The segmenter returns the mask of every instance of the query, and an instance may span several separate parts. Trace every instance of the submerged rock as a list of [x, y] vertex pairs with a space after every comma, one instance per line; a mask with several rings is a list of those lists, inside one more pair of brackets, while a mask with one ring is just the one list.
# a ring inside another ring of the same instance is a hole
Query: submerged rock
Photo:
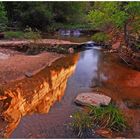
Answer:
[[127, 107], [131, 109], [140, 109], [140, 104], [139, 100], [129, 99], [130, 100], [125, 100], [124, 102]]
[[90, 93], [82, 93], [77, 96], [75, 100], [75, 103], [82, 105], [85, 105], [83, 106], [88, 105], [99, 106], [103, 105], [107, 105], [111, 102], [111, 98], [105, 95], [98, 94], [97, 92], [92, 92]]
[[94, 132], [97, 134], [105, 138], [112, 138], [112, 131], [109, 129], [105, 128], [101, 128], [99, 129], [98, 129]]

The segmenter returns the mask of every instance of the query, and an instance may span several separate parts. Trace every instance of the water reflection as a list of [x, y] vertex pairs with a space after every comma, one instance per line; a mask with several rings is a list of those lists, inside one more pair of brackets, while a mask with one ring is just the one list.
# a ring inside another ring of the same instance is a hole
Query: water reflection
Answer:
[[53, 104], [57, 101], [61, 100], [61, 99], [64, 94], [67, 82], [67, 81], [70, 76], [74, 71], [78, 60], [78, 54], [74, 54], [76, 55], [71, 55], [62, 59], [59, 60], [53, 63], [52, 66], [46, 68], [36, 75], [30, 78], [26, 78], [22, 80], [12, 83], [9, 84], [2, 88], [5, 90], [3, 95], [6, 99], [0, 101], [2, 105], [1, 108], [2, 108], [1, 113], [1, 119], [0, 124], [5, 124], [3, 128], [1, 130], [1, 135], [0, 137], [9, 137], [10, 135], [17, 126], [19, 123], [22, 117], [28, 114], [35, 113], [48, 113], [48, 112]]
[[93, 88], [92, 91], [97, 90], [102, 92], [102, 93], [107, 95], [112, 98], [113, 102], [121, 109], [128, 118], [128, 120], [130, 127], [132, 124], [133, 131], [129, 132], [126, 136], [127, 137], [136, 138], [140, 137], [140, 93], [139, 95], [140, 87], [140, 72], [132, 69], [128, 67], [124, 64], [122, 63], [117, 54], [105, 54], [98, 50], [96, 50], [92, 49], [94, 50], [89, 50], [81, 53], [81, 58], [78, 63], [77, 66], [76, 72], [77, 70], [77, 72], [75, 76], [78, 77], [78, 81], [80, 81], [81, 85], [81, 87], [89, 87], [89, 86]]
[[[8, 121], [8, 127], [4, 130], [6, 130], [5, 136], [10, 137], [9, 136], [19, 123], [20, 119], [23, 118], [20, 124], [12, 135], [17, 138], [27, 138], [31, 137], [38, 138], [71, 138], [75, 137], [69, 133], [70, 129], [67, 134], [67, 132], [63, 125], [67, 121], [72, 112], [74, 112], [76, 107], [73, 103], [75, 96], [81, 92], [88, 91], [92, 91], [96, 89], [101, 90], [105, 94], [111, 97], [114, 102], [123, 110], [125, 114], [131, 118], [129, 122], [132, 122], [134, 134], [133, 138], [139, 137], [140, 132], [140, 110], [136, 108], [139, 104], [140, 98], [139, 90], [140, 92], [140, 72], [130, 69], [126, 65], [122, 64], [118, 58], [115, 54], [105, 54], [101, 51], [92, 49], [90, 50], [84, 51], [79, 54], [71, 55], [57, 61], [50, 67], [45, 69], [38, 74], [30, 78], [25, 79], [16, 83], [13, 83], [5, 87], [5, 94], [8, 98], [4, 100], [4, 104], [2, 114]], [[59, 105], [54, 106], [50, 112], [50, 107], [56, 102], [54, 101], [60, 100], [65, 92], [65, 96]], [[46, 113], [49, 111], [47, 115], [40, 115], [40, 113]], [[29, 116], [30, 113], [34, 113], [34, 115]], [[0, 118], [0, 122], [4, 121]], [[128, 134], [125, 136], [129, 137]], [[6, 124], [1, 124], [4, 126]]]
[[[102, 73], [101, 69], [102, 61], [103, 63], [102, 52], [100, 51], [95, 49], [91, 49], [83, 52], [81, 52], [80, 59], [77, 65], [78, 70], [79, 70], [77, 75], [82, 79], [86, 78], [85, 79], [83, 84], [83, 86], [87, 87], [91, 86], [89, 87], [101, 86], [102, 80], [102, 79], [106, 79], [105, 75]], [[80, 82], [82, 81], [79, 78]]]
[[140, 109], [140, 93], [139, 95], [140, 87], [140, 72], [132, 69], [123, 64], [118, 57], [112, 54], [113, 55], [104, 55], [104, 63], [102, 62], [101, 68], [102, 72], [107, 78], [102, 81], [103, 85], [102, 88], [101, 86], [103, 92], [112, 98], [115, 103], [121, 108], [124, 113], [128, 118], [128, 120], [130, 127], [132, 124], [133, 132], [135, 133], [130, 132], [127, 136], [128, 137], [136, 138], [140, 137]]

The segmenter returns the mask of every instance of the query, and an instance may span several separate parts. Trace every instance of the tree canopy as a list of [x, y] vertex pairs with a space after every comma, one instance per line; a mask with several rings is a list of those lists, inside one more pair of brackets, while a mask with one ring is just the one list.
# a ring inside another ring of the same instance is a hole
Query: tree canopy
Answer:
[[88, 19], [92, 22], [93, 26], [93, 27], [98, 28], [103, 28], [112, 26], [115, 28], [121, 29], [125, 32], [124, 33], [125, 42], [128, 43], [128, 38], [130, 33], [129, 31], [131, 26], [132, 31], [133, 29], [138, 30], [140, 25], [138, 24], [140, 21], [140, 3], [138, 2], [95, 2], [93, 8], [94, 9], [90, 11], [88, 15]]
[[7, 19], [6, 12], [4, 8], [4, 6], [2, 2], [0, 2], [0, 31], [3, 31], [5, 28], [7, 23]]
[[36, 28], [42, 30], [43, 30], [54, 24], [59, 23], [66, 24], [77, 23], [81, 23], [86, 15], [85, 14], [87, 6], [87, 2], [4, 2], [5, 7], [7, 11], [7, 15], [9, 20], [9, 23], [17, 22], [18, 26], [25, 28], [27, 26], [31, 27], [32, 28]]

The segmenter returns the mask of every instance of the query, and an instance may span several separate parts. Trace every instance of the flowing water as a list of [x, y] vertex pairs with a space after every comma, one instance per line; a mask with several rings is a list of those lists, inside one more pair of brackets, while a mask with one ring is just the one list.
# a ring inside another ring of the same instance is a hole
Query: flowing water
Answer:
[[[127, 133], [126, 137], [140, 138], [140, 76], [140, 72], [130, 69], [127, 65], [122, 62], [116, 54], [107, 54], [100, 50], [93, 49], [89, 49], [78, 53], [69, 55], [56, 61], [49, 67], [47, 67], [36, 75], [7, 85], [4, 88], [6, 94], [11, 95], [10, 97], [4, 100], [3, 107], [3, 114], [7, 119], [7, 121], [0, 120], [1, 126], [3, 126], [3, 132], [4, 137], [17, 138], [76, 138], [68, 124], [71, 120], [70, 115], [74, 112], [81, 108], [74, 104], [74, 100], [77, 95], [82, 92], [95, 91], [100, 91], [107, 95], [111, 97], [113, 102], [124, 112], [132, 126], [133, 130]], [[93, 135], [92, 137], [98, 138]]]

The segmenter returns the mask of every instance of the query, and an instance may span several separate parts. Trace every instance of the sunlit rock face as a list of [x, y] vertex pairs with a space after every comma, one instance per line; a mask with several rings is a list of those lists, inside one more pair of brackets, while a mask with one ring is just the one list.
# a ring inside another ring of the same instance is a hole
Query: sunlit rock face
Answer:
[[28, 114], [35, 113], [47, 113], [51, 107], [55, 102], [60, 100], [64, 94], [66, 87], [67, 81], [74, 71], [76, 66], [76, 62], [78, 61], [78, 55], [70, 55], [70, 56], [60, 59], [55, 62], [49, 67], [47, 67], [36, 75], [30, 78], [26, 78], [22, 80], [11, 83], [7, 84], [9, 85], [4, 86], [0, 96], [1, 117], [0, 124], [2, 124], [0, 128], [0, 137], [9, 137], [10, 135], [14, 130], [20, 121], [22, 117]]

